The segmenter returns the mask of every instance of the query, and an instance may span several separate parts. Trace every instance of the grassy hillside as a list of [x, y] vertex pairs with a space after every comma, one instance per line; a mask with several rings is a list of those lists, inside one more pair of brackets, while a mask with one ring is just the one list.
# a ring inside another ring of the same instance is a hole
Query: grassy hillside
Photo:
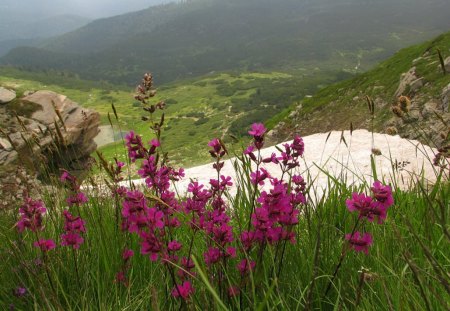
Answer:
[[275, 1], [263, 0], [231, 0], [227, 1], [209, 0], [199, 0], [186, 3], [164, 5], [137, 12], [96, 21], [80, 29], [57, 38], [38, 48], [17, 48], [1, 59], [1, 63], [29, 69], [52, 69], [75, 72], [85, 79], [96, 80], [105, 80], [133, 85], [142, 71], [152, 70], [159, 82], [167, 82], [182, 78], [204, 75], [213, 71], [236, 70], [260, 71], [301, 70], [313, 70], [317, 68], [329, 70], [366, 70], [380, 60], [389, 56], [402, 47], [421, 41], [448, 29], [448, 14], [450, 3], [438, 0], [423, 1], [387, 0], [370, 1], [352, 0], [317, 0], [313, 1], [283, 0]]
[[[255, 122], [264, 122], [309, 94], [316, 92], [319, 88], [348, 76], [346, 73], [318, 71], [295, 76], [290, 74], [277, 72], [259, 73], [228, 73], [212, 74], [198, 78], [160, 86], [156, 83], [158, 93], [154, 101], [163, 100], [167, 103], [165, 128], [163, 134], [164, 149], [170, 152], [173, 160], [188, 166], [209, 161], [209, 156], [202, 151], [212, 137], [220, 137], [229, 143], [233, 141], [230, 135], [237, 137], [245, 136], [250, 125]], [[109, 130], [108, 112], [113, 120], [115, 134], [110, 133], [107, 137], [111, 143], [99, 148], [108, 158], [112, 158], [119, 151], [122, 156], [123, 151], [120, 133], [131, 130], [143, 135], [146, 141], [151, 138], [147, 123], [141, 120], [142, 111], [139, 103], [133, 100], [133, 89], [121, 86], [116, 86], [103, 82], [89, 82], [62, 74], [51, 73], [47, 75], [19, 71], [3, 67], [0, 84], [16, 89], [20, 94], [26, 90], [48, 89], [65, 95], [87, 108], [92, 108], [100, 113], [105, 131]], [[119, 119], [118, 123], [112, 113], [111, 103], [115, 105]], [[136, 85], [140, 78], [136, 77]]]
[[[354, 128], [371, 128], [370, 116], [365, 96], [369, 96], [375, 101], [375, 109], [374, 130], [384, 132], [387, 126], [396, 126], [401, 134], [407, 137], [424, 140], [421, 134], [417, 131], [417, 127], [423, 127], [427, 133], [428, 128], [439, 126], [441, 123], [432, 112], [429, 120], [425, 114], [424, 108], [427, 103], [433, 102], [438, 106], [437, 113], [442, 115], [445, 120], [450, 120], [448, 112], [442, 111], [442, 94], [444, 87], [450, 84], [450, 73], [443, 75], [437, 51], [439, 48], [444, 59], [450, 56], [450, 33], [446, 33], [430, 41], [401, 50], [391, 58], [381, 63], [372, 70], [348, 80], [332, 85], [321, 90], [311, 98], [305, 98], [293, 110], [288, 118], [277, 116], [277, 120], [284, 122], [277, 128], [279, 140], [295, 132], [299, 132], [305, 135], [320, 132], [349, 129], [352, 122]], [[400, 120], [396, 120], [391, 110], [392, 105], [397, 101], [395, 94], [400, 82], [401, 75], [414, 67], [418, 78], [422, 78], [424, 86], [416, 90], [406, 89], [402, 94], [410, 97], [412, 101], [412, 106], [406, 123]]]

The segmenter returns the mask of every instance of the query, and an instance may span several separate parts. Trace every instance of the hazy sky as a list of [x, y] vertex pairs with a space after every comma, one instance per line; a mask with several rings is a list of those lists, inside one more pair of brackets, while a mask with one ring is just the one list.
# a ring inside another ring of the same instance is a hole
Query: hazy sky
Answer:
[[143, 9], [156, 4], [171, 2], [176, 0], [0, 0], [0, 10], [4, 13], [16, 14], [33, 15], [49, 16], [63, 14], [70, 14], [79, 15], [91, 18], [106, 17], [132, 11]]

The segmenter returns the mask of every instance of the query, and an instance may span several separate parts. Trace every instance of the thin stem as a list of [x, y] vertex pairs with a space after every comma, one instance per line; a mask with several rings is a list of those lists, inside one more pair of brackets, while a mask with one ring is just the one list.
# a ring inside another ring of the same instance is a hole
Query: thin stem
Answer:
[[[331, 279], [329, 282], [325, 292], [324, 296], [326, 296], [331, 288], [333, 282], [336, 277], [339, 270], [347, 253], [348, 248], [346, 244], [344, 244], [343, 248], [338, 264], [337, 264]], [[359, 224], [361, 218], [359, 216], [353, 228], [350, 236], [353, 236]]]

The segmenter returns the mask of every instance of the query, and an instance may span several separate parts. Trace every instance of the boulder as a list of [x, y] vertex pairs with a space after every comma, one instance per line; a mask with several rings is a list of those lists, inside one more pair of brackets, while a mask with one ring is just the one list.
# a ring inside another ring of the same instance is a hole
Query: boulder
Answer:
[[444, 65], [447, 73], [450, 74], [450, 56], [448, 57], [444, 60]]
[[10, 102], [16, 98], [16, 94], [15, 91], [0, 87], [0, 104], [5, 104]]
[[422, 110], [422, 114], [424, 118], [432, 118], [435, 116], [435, 112], [438, 113], [439, 109], [439, 103], [435, 101], [426, 102]]
[[419, 78], [416, 73], [416, 68], [414, 67], [409, 70], [409, 71], [405, 73], [401, 76], [399, 85], [395, 93], [395, 97], [398, 97], [402, 95], [407, 95], [409, 94], [405, 94], [407, 90], [410, 91], [416, 91], [421, 88], [424, 84], [423, 82], [423, 78]]
[[58, 169], [63, 167], [79, 177], [91, 162], [90, 155], [97, 148], [93, 138], [99, 133], [100, 116], [97, 112], [83, 108], [63, 95], [48, 91], [38, 91], [32, 94], [19, 99], [16, 112], [20, 114], [18, 120], [12, 116], [13, 112], [8, 110], [8, 106], [0, 107], [0, 122], [3, 131], [10, 138], [1, 137], [0, 146], [0, 173], [6, 169], [13, 169], [19, 165], [23, 165], [31, 172], [35, 172], [39, 175], [42, 170], [42, 163], [46, 166], [54, 169], [54, 173], [58, 174]]

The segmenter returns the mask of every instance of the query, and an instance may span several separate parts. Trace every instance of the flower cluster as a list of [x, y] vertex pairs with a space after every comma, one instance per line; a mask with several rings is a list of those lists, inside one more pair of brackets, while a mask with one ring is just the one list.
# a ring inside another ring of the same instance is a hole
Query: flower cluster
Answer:
[[61, 182], [66, 183], [71, 193], [66, 200], [70, 208], [71, 207], [75, 205], [79, 206], [87, 202], [88, 200], [87, 196], [82, 192], [80, 190], [80, 186], [77, 180], [77, 178], [65, 170], [64, 169], [60, 178]]
[[64, 232], [61, 236], [62, 241], [61, 244], [63, 246], [70, 246], [74, 249], [79, 249], [80, 245], [84, 243], [84, 239], [81, 234], [86, 232], [85, 225], [85, 221], [79, 216], [73, 216], [69, 211], [65, 210], [63, 213], [65, 219], [64, 228]]
[[24, 197], [24, 204], [20, 207], [19, 211], [20, 215], [20, 219], [16, 225], [19, 231], [19, 232], [23, 232], [26, 228], [27, 229], [34, 232], [43, 230], [43, 216], [47, 211], [42, 201], [35, 201], [28, 197]]
[[376, 180], [371, 188], [372, 192], [372, 196], [368, 196], [363, 193], [353, 193], [351, 199], [346, 200], [346, 205], [349, 211], [358, 213], [358, 220], [352, 233], [346, 235], [345, 238], [348, 242], [351, 248], [358, 252], [362, 251], [368, 254], [368, 248], [373, 244], [373, 237], [368, 233], [363, 234], [357, 231], [356, 225], [359, 224], [359, 220], [366, 220], [370, 222], [377, 220], [377, 224], [382, 224], [385, 220], [387, 215], [387, 211], [394, 203], [391, 187], [383, 184]]

